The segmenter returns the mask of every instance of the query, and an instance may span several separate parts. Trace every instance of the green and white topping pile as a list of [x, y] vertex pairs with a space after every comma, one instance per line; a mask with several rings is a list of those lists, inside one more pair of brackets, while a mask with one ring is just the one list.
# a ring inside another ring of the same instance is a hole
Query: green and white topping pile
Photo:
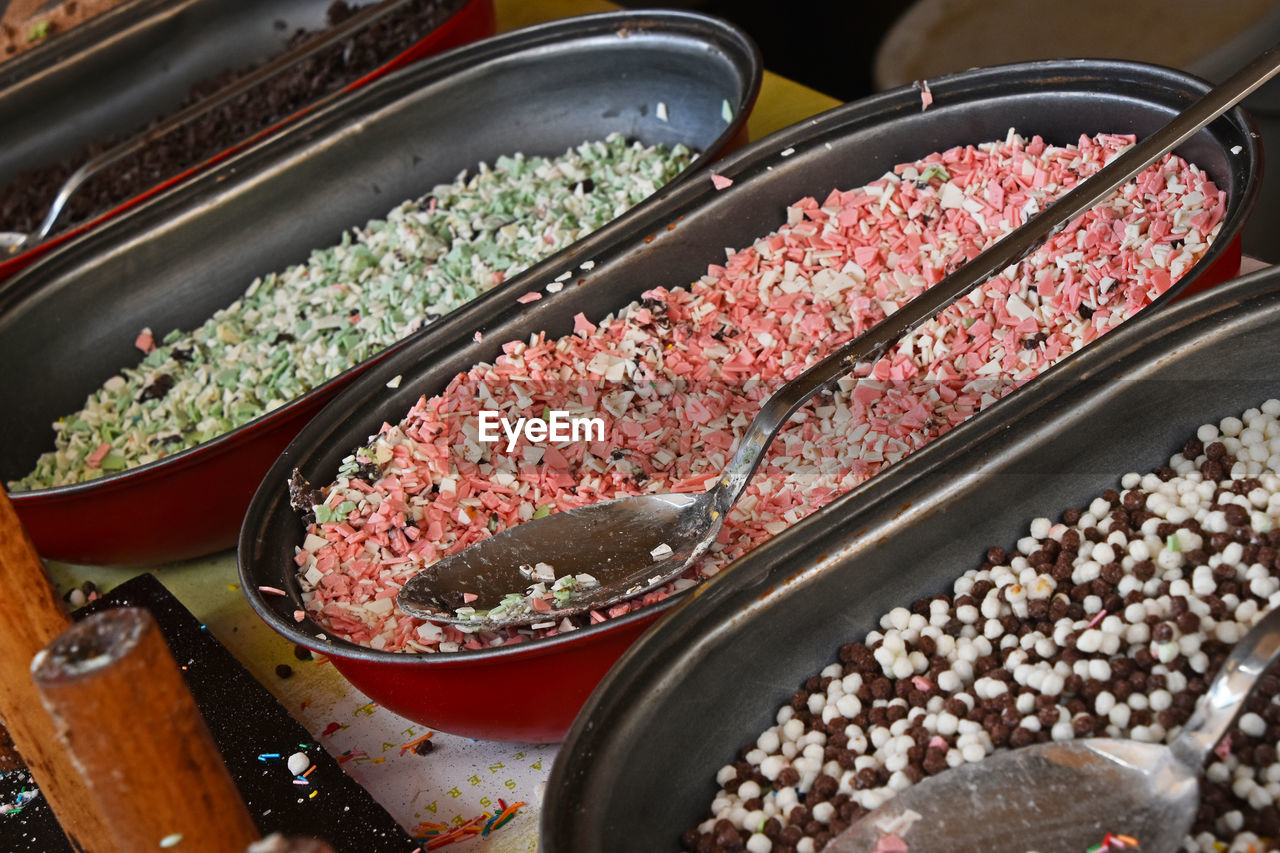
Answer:
[[505, 156], [434, 190], [426, 197], [399, 205], [383, 219], [345, 233], [339, 245], [314, 251], [306, 262], [254, 280], [242, 296], [192, 332], [173, 330], [157, 343], [145, 329], [136, 342], [147, 355], [137, 367], [122, 370], [88, 398], [83, 409], [55, 422], [56, 450], [43, 454], [30, 474], [8, 486], [17, 491], [72, 484], [145, 464], [212, 439], [285, 404], [621, 215], [681, 172], [697, 156], [684, 147], [645, 147], [615, 134], [605, 140], [585, 143], [556, 158]]

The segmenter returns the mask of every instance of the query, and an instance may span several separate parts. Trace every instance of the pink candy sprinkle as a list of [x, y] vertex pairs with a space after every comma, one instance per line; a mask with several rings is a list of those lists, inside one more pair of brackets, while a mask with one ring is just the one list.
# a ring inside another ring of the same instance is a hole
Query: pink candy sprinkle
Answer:
[[918, 84], [921, 90], [921, 108], [922, 112], [928, 109], [933, 102], [933, 97], [927, 81], [922, 81]]
[[86, 458], [86, 467], [93, 469], [97, 469], [111, 450], [111, 445], [107, 442], [103, 442]]
[[725, 189], [733, 184], [733, 180], [715, 173], [711, 173], [710, 178], [716, 190], [721, 190]]
[[909, 849], [908, 845], [901, 837], [896, 834], [890, 834], [881, 837], [878, 841], [877, 845], [874, 849], [873, 853], [908, 853]]

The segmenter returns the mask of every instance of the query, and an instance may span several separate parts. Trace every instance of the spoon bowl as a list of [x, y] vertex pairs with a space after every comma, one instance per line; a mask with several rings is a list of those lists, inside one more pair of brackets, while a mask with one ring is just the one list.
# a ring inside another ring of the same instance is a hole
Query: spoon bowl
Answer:
[[[497, 535], [442, 559], [410, 579], [399, 596], [402, 607], [415, 616], [437, 622], [487, 627], [548, 621], [614, 603], [620, 589], [626, 597], [642, 595], [682, 572], [705, 551], [711, 540], [703, 534], [710, 523], [718, 530], [720, 524], [708, 521], [709, 506], [706, 498], [688, 494], [654, 494], [622, 498], [558, 512], [525, 526], [525, 535], [510, 538]], [[526, 588], [534, 580], [529, 568], [547, 565], [557, 578], [589, 576], [597, 583], [577, 582], [543, 610], [523, 605], [502, 608], [503, 599]]]
[[1010, 751], [930, 777], [867, 816], [827, 845], [824, 853], [852, 853], [876, 850], [881, 841], [897, 835], [913, 850], [952, 853], [977, 850], [1016, 853], [1034, 850], [1044, 853], [1080, 853], [1111, 835], [1136, 839], [1146, 851], [1177, 850], [1195, 815], [1199, 797], [1197, 774], [1175, 759], [1167, 746], [1116, 739], [1094, 738], [1067, 743], [1049, 743]]
[[1044, 744], [1018, 749], [938, 774], [907, 789], [833, 839], [823, 853], [872, 853], [886, 849], [923, 850], [940, 853], [982, 850], [991, 853], [1024, 853], [1031, 848], [1042, 853], [1077, 853], [1101, 842], [1107, 834], [1129, 836], [1145, 851], [1177, 851], [1193, 823], [1199, 802], [1198, 779], [1203, 763], [1229, 729], [1265, 670], [1280, 656], [1280, 609], [1274, 608], [1261, 617], [1227, 657], [1192, 716], [1169, 745], [1103, 738]]

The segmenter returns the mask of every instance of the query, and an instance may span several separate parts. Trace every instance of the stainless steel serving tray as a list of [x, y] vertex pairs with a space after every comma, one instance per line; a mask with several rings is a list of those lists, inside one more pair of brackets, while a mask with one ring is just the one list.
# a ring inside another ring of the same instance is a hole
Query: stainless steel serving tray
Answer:
[[[407, 0], [353, 0], [354, 13], [330, 28], [325, 5], [314, 0], [270, 0], [250, 6], [247, 15], [239, 2], [210, 4], [180, 11], [168, 0], [131, 12], [132, 27], [103, 32], [101, 39], [36, 72], [0, 85], [0, 118], [21, 116], [17, 145], [0, 153], [0, 186], [16, 184], [24, 168], [47, 169], [82, 153], [90, 142], [115, 137], [115, 145], [79, 161], [73, 176], [91, 188], [74, 190], [57, 211], [52, 186], [43, 186], [48, 195], [34, 222], [24, 216], [9, 222], [7, 227], [31, 228], [29, 241], [0, 254], [0, 282], [118, 214], [264, 139], [320, 105], [344, 97], [374, 79], [430, 55], [492, 35], [496, 25], [492, 0], [431, 0], [415, 13], [429, 14], [412, 46], [401, 45], [383, 64], [327, 94], [314, 93], [309, 104], [292, 97], [274, 121], [236, 139], [228, 138], [221, 152], [211, 150], [185, 163], [171, 163], [154, 182], [137, 185], [130, 195], [85, 205], [84, 197], [116, 170], [144, 166], [159, 140], [173, 141], [181, 127], [203, 133], [212, 112], [220, 117], [272, 80], [284, 77], [342, 43], [377, 29], [412, 4]], [[222, 70], [246, 68], [250, 71], [181, 109], [191, 85], [217, 78]], [[60, 216], [50, 236], [41, 238], [39, 217]], [[312, 35], [299, 44], [287, 45], [299, 27], [289, 21], [301, 21]], [[229, 50], [211, 54], [203, 48], [230, 41]]]
[[544, 804], [541, 847], [546, 853], [676, 849], [682, 831], [703, 819], [716, 789], [715, 772], [765, 729], [800, 683], [834, 660], [839, 644], [862, 639], [888, 609], [949, 590], [953, 579], [980, 564], [989, 545], [1011, 548], [1032, 519], [1086, 504], [1129, 471], [1146, 472], [1165, 464], [1199, 425], [1240, 413], [1280, 394], [1280, 272], [1268, 270], [1231, 282], [1162, 312], [1141, 316], [1109, 334], [1054, 375], [1000, 402], [914, 456], [910, 466], [897, 466], [859, 496], [836, 502], [749, 555], [656, 626], [614, 668], [586, 704], [556, 761]]
[[[345, 229], [359, 225], [485, 161], [516, 151], [549, 156], [616, 131], [648, 143], [683, 144], [707, 154], [700, 166], [741, 136], [762, 75], [757, 52], [741, 30], [704, 16], [675, 12], [619, 12], [554, 22], [486, 40], [420, 63], [375, 82], [196, 179], [112, 221], [0, 286], [0, 362], [9, 369], [0, 385], [0, 478], [22, 477], [52, 442], [50, 422], [81, 407], [86, 396], [123, 366], [139, 362], [133, 341], [141, 327], [193, 329], [241, 294], [254, 277], [306, 259], [311, 249], [335, 244]], [[354, 369], [221, 438], [154, 463], [87, 483], [13, 495], [14, 504], [43, 555], [80, 562], [165, 562], [232, 546], [249, 498], [271, 461], [312, 414], [359, 370]], [[470, 329], [494, 306], [512, 300], [512, 280], [474, 303], [481, 314], [463, 310]], [[656, 115], [659, 101], [668, 105], [667, 121]], [[438, 323], [420, 333], [434, 337]]]
[[[22, 170], [53, 161], [104, 135], [129, 131], [184, 100], [192, 85], [226, 69], [256, 63], [281, 52], [297, 28], [323, 29], [331, 0], [163, 0], [126, 4], [0, 66], [0, 127], [4, 127], [4, 144], [0, 148], [0, 182], [8, 183]], [[352, 5], [364, 6], [375, 0], [355, 0]]]
[[[1061, 143], [1077, 141], [1082, 132], [1151, 132], [1208, 86], [1178, 72], [1119, 62], [1062, 61], [977, 70], [930, 82], [935, 104], [922, 113], [919, 90], [906, 88], [838, 108], [774, 134], [713, 167], [733, 184], [719, 191], [706, 176], [685, 184], [638, 216], [600, 231], [557, 260], [520, 277], [518, 287], [485, 299], [445, 319], [434, 336], [415, 339], [372, 368], [310, 422], [270, 470], [250, 508], [239, 541], [242, 586], [256, 610], [291, 641], [323, 648], [335, 665], [372, 698], [402, 715], [450, 731], [509, 740], [559, 738], [588, 692], [628, 642], [676, 601], [676, 597], [617, 619], [533, 643], [458, 654], [401, 655], [322, 638], [319, 624], [292, 618], [302, 606], [292, 559], [305, 534], [284, 486], [295, 467], [312, 483], [331, 482], [341, 459], [387, 422], [397, 423], [421, 395], [438, 395], [455, 375], [498, 356], [504, 343], [545, 331], [550, 338], [572, 333], [577, 312], [595, 320], [630, 303], [655, 285], [681, 286], [705, 274], [708, 264], [723, 262], [723, 247], [743, 247], [786, 222], [786, 206], [805, 196], [825, 198], [833, 188], [854, 189], [897, 165], [955, 145], [1003, 139], [1011, 126]], [[1163, 304], [1187, 288], [1212, 280], [1215, 263], [1230, 277], [1239, 269], [1234, 240], [1253, 196], [1256, 147], [1247, 118], [1237, 110], [1199, 135], [1179, 153], [1206, 169], [1232, 201], [1223, 232], [1204, 260], [1158, 302]], [[575, 275], [559, 294], [546, 295], [543, 286], [567, 270]], [[518, 304], [517, 295], [537, 292], [545, 297], [529, 305]], [[286, 596], [261, 594], [259, 584], [288, 591]], [[894, 467], [915, 468], [913, 456]], [[845, 502], [861, 500], [862, 486]]]

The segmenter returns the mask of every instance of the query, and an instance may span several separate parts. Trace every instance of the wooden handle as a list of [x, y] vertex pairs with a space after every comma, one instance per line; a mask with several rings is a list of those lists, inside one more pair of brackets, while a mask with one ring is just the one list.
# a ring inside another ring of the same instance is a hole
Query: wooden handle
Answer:
[[0, 597], [0, 718], [75, 850], [120, 851], [107, 830], [108, 823], [70, 759], [58, 742], [55, 726], [43, 709], [28, 669], [32, 658], [72, 622], [45, 572], [44, 567], [20, 523], [4, 490], [0, 487], [0, 587], [4, 592]]
[[96, 613], [63, 632], [31, 664], [31, 675], [44, 704], [86, 780], [94, 800], [111, 819], [110, 828], [121, 850], [153, 851], [163, 849], [193, 853], [239, 853], [260, 837], [152, 616], [140, 608], [118, 608]]

